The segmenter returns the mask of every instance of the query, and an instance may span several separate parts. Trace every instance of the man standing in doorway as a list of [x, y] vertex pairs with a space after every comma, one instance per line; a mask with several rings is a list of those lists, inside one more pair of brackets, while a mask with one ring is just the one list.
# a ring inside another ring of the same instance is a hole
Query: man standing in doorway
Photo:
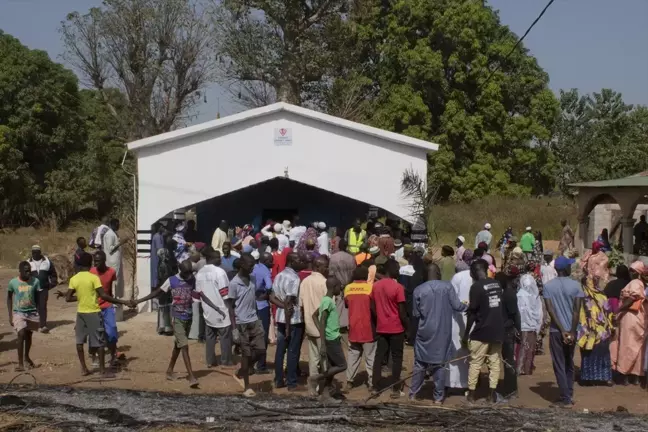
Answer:
[[220, 267], [227, 273], [228, 273], [234, 270], [234, 261], [237, 257], [233, 254], [231, 249], [232, 247], [230, 242], [227, 241], [222, 244], [222, 251], [221, 262]]
[[317, 239], [318, 251], [319, 255], [324, 255], [328, 257], [330, 254], [330, 244], [329, 235], [327, 231], [326, 232], [327, 227], [324, 222], [318, 222], [317, 227], [319, 234]]
[[[273, 292], [270, 297], [271, 302], [277, 306], [276, 318], [277, 326], [277, 337], [275, 363], [275, 388], [287, 387], [289, 391], [297, 391], [297, 374], [300, 350], [304, 327], [301, 315], [301, 306], [299, 298], [300, 279], [298, 273], [301, 267], [301, 261], [298, 254], [292, 252], [287, 258], [287, 266], [275, 279], [273, 285]], [[284, 356], [287, 350], [287, 378], [284, 384]]]
[[32, 257], [28, 261], [31, 267], [31, 275], [39, 280], [40, 289], [37, 293], [36, 302], [38, 310], [40, 329], [40, 333], [50, 333], [47, 324], [47, 306], [49, 294], [49, 290], [58, 284], [58, 278], [54, 264], [45, 256], [42, 253], [41, 247], [35, 244], [32, 248]]
[[501, 354], [504, 337], [504, 314], [502, 306], [503, 289], [499, 282], [487, 277], [488, 265], [486, 261], [479, 259], [471, 264], [470, 273], [474, 282], [470, 290], [467, 323], [462, 345], [470, 347], [470, 358], [467, 399], [470, 404], [476, 401], [475, 393], [481, 369], [488, 359], [490, 393], [489, 400], [494, 403], [499, 401], [496, 389], [498, 384], [501, 365]]
[[554, 266], [559, 276], [551, 280], [544, 286], [543, 295], [547, 311], [551, 319], [550, 332], [550, 350], [554, 371], [560, 392], [560, 397], [555, 406], [569, 408], [573, 406], [574, 360], [573, 362], [576, 340], [576, 332], [579, 322], [580, 312], [584, 299], [584, 294], [579, 283], [570, 278], [571, 268], [575, 261], [564, 256], [559, 256], [555, 261]]
[[[377, 347], [375, 359], [373, 365], [372, 392], [377, 394], [381, 378], [382, 366], [382, 360], [388, 351], [392, 354], [392, 379], [399, 382], [402, 369], [403, 355], [405, 336], [405, 329], [407, 325], [407, 317], [405, 293], [405, 289], [397, 280], [399, 276], [400, 267], [397, 261], [390, 259], [384, 266], [386, 273], [385, 277], [373, 284], [371, 295], [377, 317], [376, 331], [377, 335]], [[396, 399], [404, 395], [401, 390], [402, 384], [393, 387], [391, 398]]]
[[219, 225], [219, 226], [215, 231], [213, 235], [211, 244], [213, 249], [222, 253], [223, 244], [228, 241], [228, 223], [224, 220], [222, 220]]
[[361, 220], [358, 218], [356, 218], [352, 227], [346, 233], [344, 238], [348, 244], [348, 252], [354, 255], [358, 254], [360, 252], [360, 248], [366, 239], [366, 233], [361, 227]]

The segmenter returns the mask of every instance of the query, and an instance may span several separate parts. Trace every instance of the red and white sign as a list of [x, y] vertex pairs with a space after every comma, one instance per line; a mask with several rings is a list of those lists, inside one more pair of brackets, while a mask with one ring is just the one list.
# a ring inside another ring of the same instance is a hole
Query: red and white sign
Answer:
[[274, 128], [274, 145], [292, 145], [292, 128]]

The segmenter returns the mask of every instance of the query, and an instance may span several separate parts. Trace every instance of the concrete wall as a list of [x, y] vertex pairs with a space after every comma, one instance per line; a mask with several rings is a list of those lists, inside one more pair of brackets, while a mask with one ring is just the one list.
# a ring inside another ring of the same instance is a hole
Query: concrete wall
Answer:
[[[611, 232], [614, 223], [619, 223], [622, 214], [620, 206], [617, 204], [599, 204], [589, 213], [589, 221], [586, 247], [587, 249], [598, 236], [605, 227]], [[638, 221], [640, 216], [648, 214], [648, 204], [638, 204], [634, 212], [633, 219]], [[618, 240], [621, 232], [621, 227], [619, 227], [613, 237], [615, 244]]]

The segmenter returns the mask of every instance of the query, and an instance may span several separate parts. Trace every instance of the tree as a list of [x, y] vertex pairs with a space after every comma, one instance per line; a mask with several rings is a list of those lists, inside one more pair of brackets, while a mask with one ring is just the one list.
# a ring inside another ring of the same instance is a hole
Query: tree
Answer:
[[592, 181], [629, 176], [648, 169], [648, 107], [635, 107], [625, 104], [621, 94], [608, 89], [589, 95], [580, 95], [576, 88], [569, 91], [561, 91], [560, 95], [561, 113], [555, 126], [554, 137], [551, 148], [557, 162], [557, 186], [563, 193], [569, 193], [568, 184], [585, 181]]
[[74, 74], [59, 64], [52, 62], [44, 51], [30, 50], [13, 37], [0, 31], [0, 198], [1, 204], [0, 223], [24, 223], [58, 214], [59, 208], [49, 206], [47, 202], [39, 199], [46, 187], [47, 173], [56, 169], [67, 155], [82, 148], [85, 138], [77, 81]]
[[551, 172], [543, 168], [552, 159], [547, 147], [558, 110], [558, 102], [548, 87], [548, 76], [522, 45], [512, 52], [517, 36], [500, 23], [497, 13], [480, 1], [468, 0], [395, 0], [388, 2], [372, 0], [370, 6], [352, 18], [355, 23], [356, 51], [364, 55], [358, 67], [378, 91], [371, 99], [366, 121], [378, 127], [439, 143], [441, 149], [429, 156], [430, 168], [429, 183], [440, 187], [439, 198], [460, 201], [470, 200], [489, 195], [527, 195], [531, 193], [547, 192], [551, 184]]
[[308, 102], [307, 93], [311, 86], [319, 86], [323, 80], [331, 80], [326, 74], [332, 64], [339, 61], [338, 53], [342, 52], [344, 37], [343, 16], [347, 9], [347, 0], [224, 0], [214, 3], [212, 10], [223, 81], [242, 104], [248, 107], [262, 106], [279, 100], [300, 105]]
[[[86, 84], [97, 90], [124, 134], [123, 142], [165, 132], [184, 124], [191, 115], [193, 108], [204, 98], [204, 87], [214, 79], [215, 54], [209, 24], [202, 9], [193, 0], [104, 0], [101, 8], [92, 8], [85, 16], [75, 12], [69, 14], [61, 29], [65, 48], [65, 58], [81, 75]], [[118, 88], [126, 97], [126, 108], [119, 112], [112, 104], [108, 92], [111, 87]]]

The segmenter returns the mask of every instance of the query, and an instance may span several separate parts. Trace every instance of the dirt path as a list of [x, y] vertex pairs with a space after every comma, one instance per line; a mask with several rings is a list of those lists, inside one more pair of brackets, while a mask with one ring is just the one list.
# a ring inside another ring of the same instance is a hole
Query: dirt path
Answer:
[[[164, 373], [167, 366], [172, 346], [172, 338], [157, 335], [155, 331], [155, 315], [143, 314], [119, 324], [120, 336], [119, 348], [127, 357], [126, 365], [113, 381], [101, 381], [95, 376], [84, 378], [80, 376], [74, 338], [74, 322], [77, 304], [67, 304], [62, 300], [55, 300], [51, 295], [49, 313], [52, 330], [49, 335], [35, 334], [32, 356], [39, 367], [32, 371], [38, 385], [71, 386], [77, 388], [125, 389], [201, 395], [223, 395], [240, 393], [241, 387], [231, 376], [231, 371], [205, 368], [204, 345], [194, 342], [189, 345], [193, 366], [200, 383], [200, 389], [192, 390], [184, 380], [172, 382], [166, 381]], [[582, 387], [575, 385], [576, 411], [586, 409], [593, 411], [614, 410], [619, 406], [623, 406], [632, 413], [648, 414], [648, 393], [637, 386], [621, 387]], [[548, 354], [537, 358], [537, 368], [534, 375], [519, 377], [520, 397], [514, 401], [514, 405], [535, 408], [547, 408], [559, 395]], [[14, 370], [16, 359], [14, 331], [9, 327], [6, 308], [0, 309], [0, 383], [9, 383], [16, 375]], [[275, 395], [288, 396], [286, 389], [272, 390], [272, 375], [251, 376], [254, 389], [262, 395], [271, 393]], [[361, 401], [369, 395], [363, 385], [353, 390], [347, 397], [352, 401]], [[410, 373], [413, 363], [413, 349], [406, 347], [404, 364]], [[465, 398], [461, 396], [450, 396], [446, 406], [460, 406]], [[0, 287], [4, 288], [12, 273], [0, 269]], [[307, 371], [307, 351], [304, 345], [301, 360], [301, 369]], [[423, 389], [424, 404], [431, 399], [431, 389], [427, 386]], [[23, 376], [16, 379], [16, 383], [32, 383], [31, 377]], [[268, 352], [268, 359], [271, 367], [275, 351], [272, 345]], [[175, 371], [184, 377], [184, 368], [180, 360]], [[305, 387], [299, 392], [289, 395], [305, 397], [307, 393]], [[390, 401], [387, 394], [379, 399], [384, 402]]]

